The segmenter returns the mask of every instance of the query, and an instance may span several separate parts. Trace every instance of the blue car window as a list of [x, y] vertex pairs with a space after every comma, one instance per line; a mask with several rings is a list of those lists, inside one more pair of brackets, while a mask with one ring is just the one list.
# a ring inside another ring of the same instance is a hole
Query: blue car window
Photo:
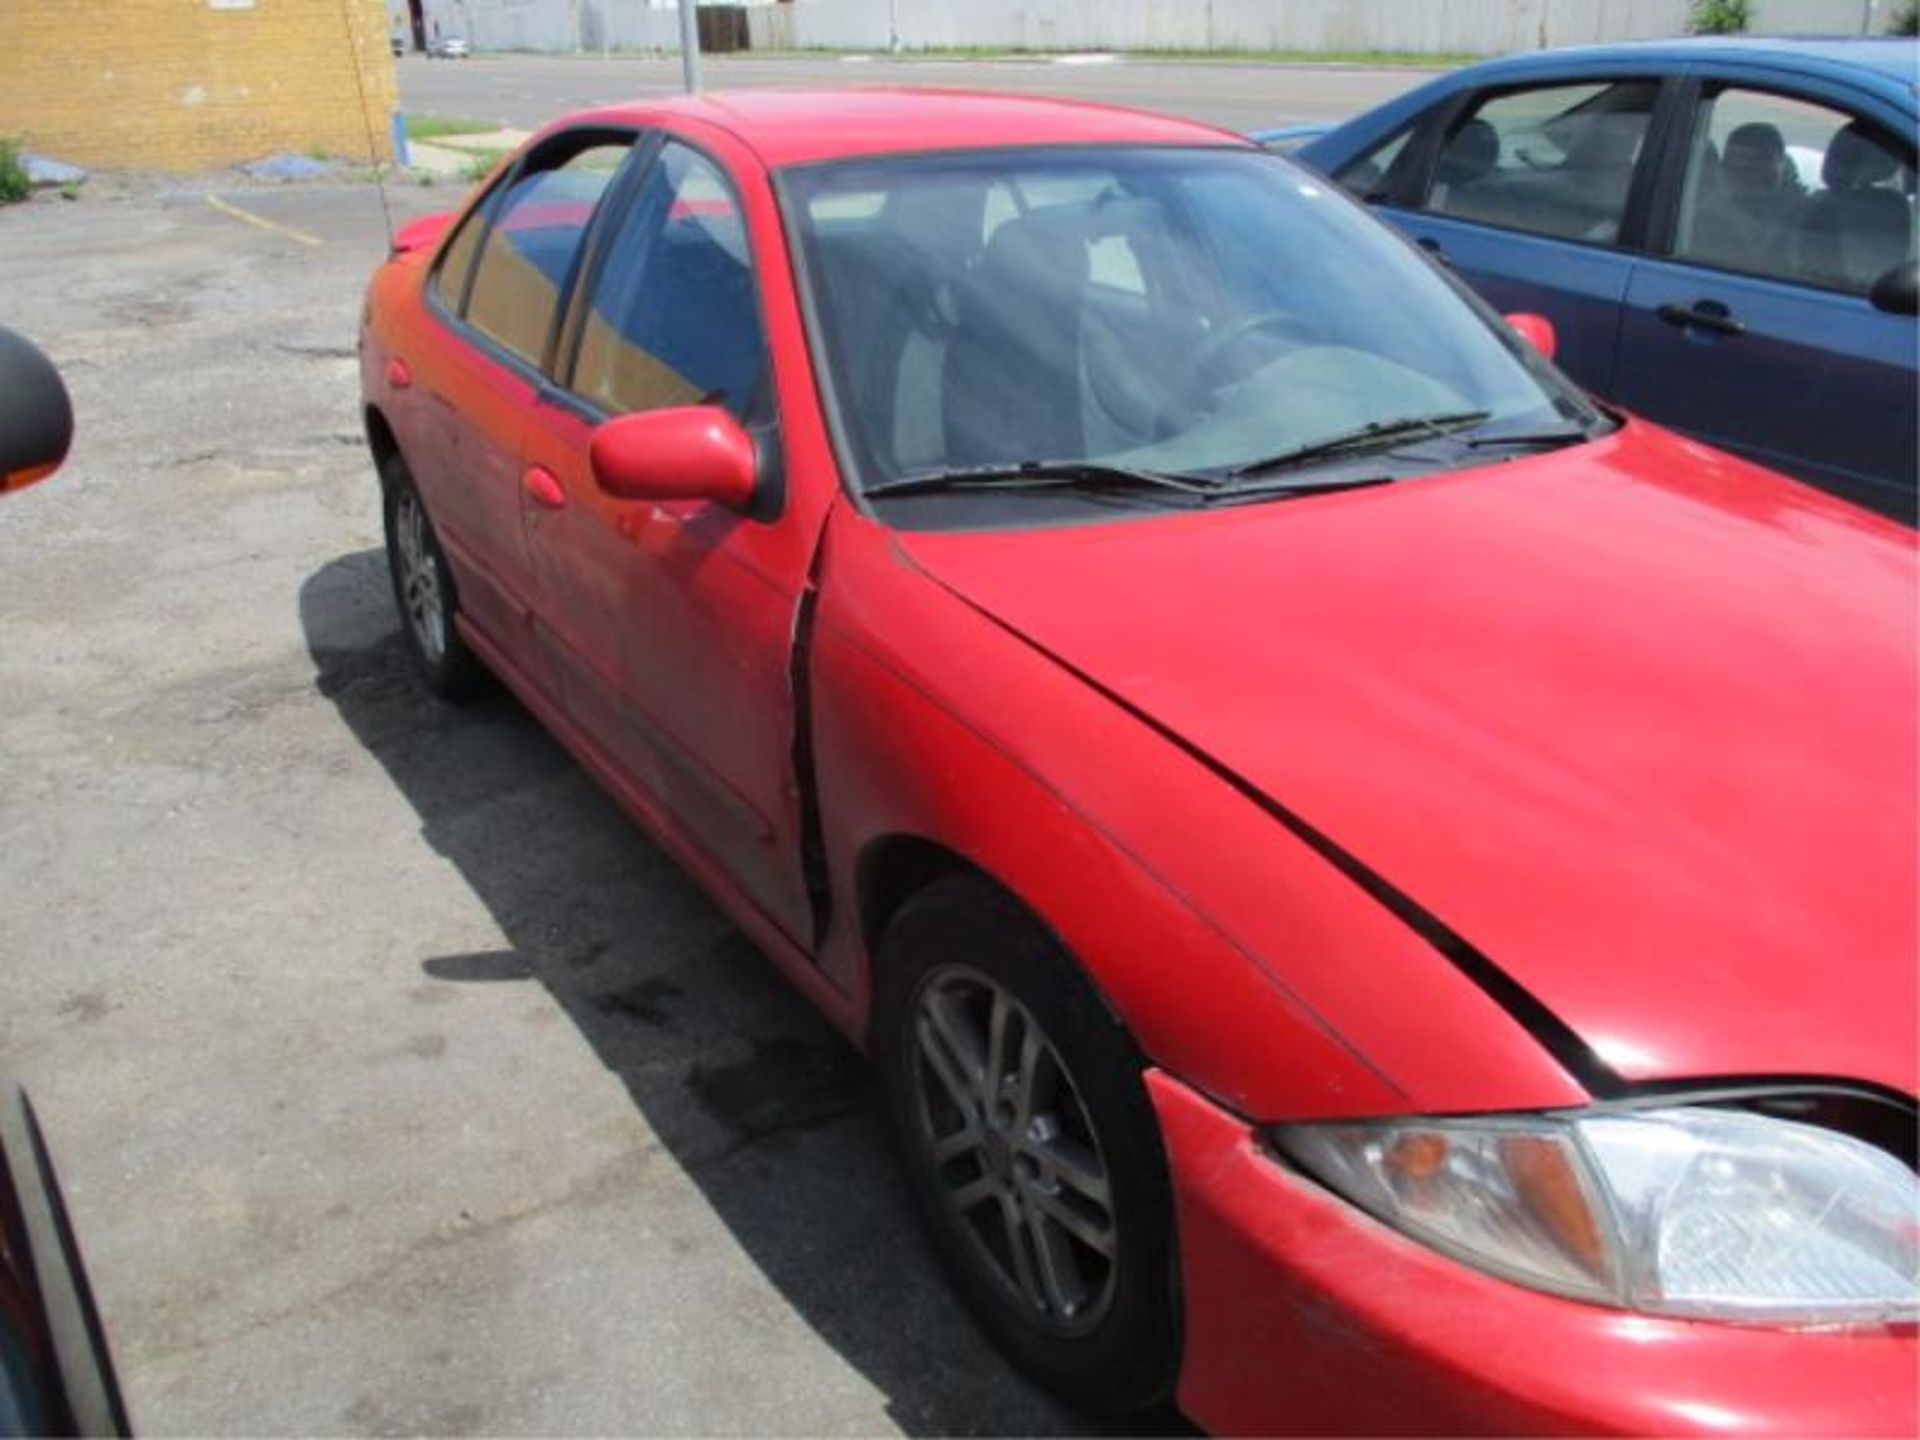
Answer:
[[466, 314], [467, 322], [514, 354], [537, 365], [542, 359], [559, 292], [564, 286], [584, 232], [601, 197], [628, 152], [630, 143], [623, 140], [592, 144], [551, 167], [524, 171], [500, 200], [477, 262]]
[[1409, 143], [1419, 126], [1415, 120], [1373, 145], [1335, 172], [1334, 180], [1355, 197], [1369, 202], [1384, 199], [1391, 193], [1402, 157], [1407, 155]]
[[1425, 208], [1431, 213], [1602, 246], [1617, 243], [1633, 177], [1660, 87], [1655, 79], [1561, 84], [1495, 93], [1473, 106], [1452, 126], [1437, 159]]
[[743, 417], [767, 369], [745, 230], [736, 197], [713, 164], [683, 144], [668, 142], [650, 171], [599, 268], [581, 330], [571, 388], [597, 406], [614, 414], [698, 403], [718, 404]]
[[1915, 256], [1915, 154], [1872, 123], [1817, 102], [1730, 86], [1710, 96], [1700, 108], [1691, 142], [1676, 231], [1675, 257], [1718, 268], [1864, 295], [1882, 275]]

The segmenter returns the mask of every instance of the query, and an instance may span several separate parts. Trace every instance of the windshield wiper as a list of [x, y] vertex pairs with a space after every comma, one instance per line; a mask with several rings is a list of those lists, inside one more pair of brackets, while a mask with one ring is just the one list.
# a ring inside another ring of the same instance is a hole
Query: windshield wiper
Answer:
[[1050, 489], [1106, 489], [1161, 490], [1199, 497], [1219, 491], [1221, 482], [1202, 477], [1087, 461], [1062, 460], [1003, 463], [916, 473], [884, 480], [866, 487], [863, 494], [869, 498], [970, 489], [1024, 491]]
[[1465, 444], [1474, 449], [1497, 447], [1547, 448], [1582, 442], [1590, 437], [1587, 427], [1570, 421], [1562, 425], [1530, 430], [1474, 436], [1467, 438]]
[[1409, 436], [1442, 436], [1486, 421], [1491, 413], [1484, 410], [1464, 410], [1375, 421], [1321, 438], [1236, 467], [1227, 473], [1233, 479], [1250, 477], [1348, 453], [1355, 453], [1378, 448], [1387, 448]]
[[1227, 505], [1273, 498], [1303, 496], [1381, 486], [1393, 483], [1395, 476], [1381, 473], [1361, 473], [1286, 479], [1265, 483], [1252, 483], [1227, 486], [1204, 497], [1206, 505]]

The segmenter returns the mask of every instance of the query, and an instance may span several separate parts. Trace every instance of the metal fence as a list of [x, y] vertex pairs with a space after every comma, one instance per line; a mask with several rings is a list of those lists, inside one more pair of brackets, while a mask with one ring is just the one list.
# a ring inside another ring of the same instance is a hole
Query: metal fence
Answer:
[[[1186, 50], [1488, 54], [1579, 43], [1676, 35], [1686, 31], [1692, 0], [794, 0], [745, 6], [745, 37], [753, 50], [826, 49], [875, 50], [975, 47], [1038, 50]], [[674, 5], [656, 0], [424, 0], [427, 17], [482, 50], [577, 51], [678, 48]], [[1843, 35], [1883, 29], [1899, 7], [1897, 0], [1754, 0], [1754, 31]]]

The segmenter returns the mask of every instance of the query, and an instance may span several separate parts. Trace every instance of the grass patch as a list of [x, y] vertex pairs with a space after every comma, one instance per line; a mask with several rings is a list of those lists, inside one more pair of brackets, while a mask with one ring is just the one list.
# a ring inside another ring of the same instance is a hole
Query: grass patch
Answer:
[[30, 198], [31, 182], [21, 156], [21, 143], [16, 139], [0, 136], [0, 204], [17, 203]]
[[1132, 58], [1186, 62], [1251, 62], [1379, 67], [1414, 67], [1453, 68], [1486, 59], [1484, 55], [1468, 52], [1338, 51], [1266, 50], [1207, 50], [1149, 49], [1121, 52]]
[[503, 148], [495, 149], [479, 149], [471, 152], [471, 157], [463, 173], [464, 179], [470, 183], [476, 183], [486, 178], [504, 157], [512, 153], [511, 149]]
[[425, 114], [410, 114], [405, 117], [405, 132], [408, 139], [428, 141], [441, 137], [489, 133], [502, 128], [497, 123], [462, 117]]

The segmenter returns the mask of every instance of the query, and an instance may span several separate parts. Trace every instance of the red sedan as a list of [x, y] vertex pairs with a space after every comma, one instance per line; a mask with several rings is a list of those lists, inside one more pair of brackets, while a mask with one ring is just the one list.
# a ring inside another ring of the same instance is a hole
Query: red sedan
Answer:
[[363, 388], [404, 628], [428, 686], [455, 699], [490, 672], [507, 683], [878, 1066], [912, 1188], [960, 1292], [1017, 1363], [1075, 1400], [1121, 1411], [1170, 1397], [1216, 1430], [1910, 1432], [1916, 1417], [1916, 963], [1920, 857], [1915, 548], [1910, 532], [1594, 403], [1547, 364], [1542, 323], [1506, 324], [1330, 185], [1217, 130], [1105, 107], [977, 95], [742, 93], [577, 114], [534, 137], [459, 214], [415, 223], [371, 282], [362, 341]]

